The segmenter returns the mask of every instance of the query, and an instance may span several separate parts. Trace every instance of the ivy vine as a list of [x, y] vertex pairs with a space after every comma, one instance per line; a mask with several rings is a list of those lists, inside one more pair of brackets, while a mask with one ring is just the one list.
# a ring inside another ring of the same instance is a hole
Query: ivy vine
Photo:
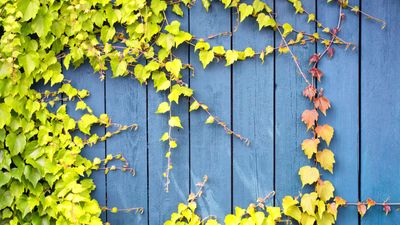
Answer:
[[[316, 88], [316, 82], [321, 82], [324, 73], [318, 68], [318, 63], [327, 56], [333, 58], [335, 46], [355, 47], [339, 36], [346, 9], [374, 20], [385, 26], [385, 22], [362, 11], [356, 6], [350, 6], [346, 0], [327, 0], [338, 5], [339, 11], [337, 28], [328, 28], [318, 21], [315, 15], [304, 9], [300, 0], [289, 0], [298, 14], [306, 15], [308, 23], [315, 23], [320, 30], [314, 34], [298, 30], [290, 24], [278, 21], [271, 7], [259, 0], [254, 0], [252, 4], [242, 3], [238, 0], [221, 0], [226, 8], [231, 8], [239, 15], [237, 23], [250, 19], [257, 20], [260, 30], [271, 29], [278, 32], [282, 40], [279, 46], [268, 45], [263, 49], [248, 48], [241, 50], [226, 49], [222, 46], [211, 46], [208, 40], [232, 35], [232, 31], [197, 38], [186, 31], [181, 30], [179, 20], [168, 21], [165, 11], [169, 10], [183, 17], [182, 7], [190, 7], [196, 3], [191, 0], [172, 1], [158, 0], [58, 0], [1, 0], [0, 5], [0, 154], [0, 212], [1, 224], [92, 224], [103, 224], [99, 216], [105, 210], [115, 213], [123, 211], [142, 213], [144, 208], [119, 209], [115, 207], [101, 206], [89, 194], [96, 188], [90, 176], [93, 171], [100, 170], [107, 174], [112, 171], [128, 172], [135, 176], [135, 171], [122, 155], [107, 155], [105, 159], [96, 158], [91, 161], [80, 154], [83, 148], [103, 141], [124, 131], [134, 132], [139, 126], [133, 122], [129, 125], [115, 123], [105, 114], [96, 116], [84, 99], [91, 94], [86, 90], [78, 90], [63, 76], [63, 69], [75, 68], [88, 61], [101, 80], [105, 78], [105, 71], [112, 70], [112, 78], [123, 77], [134, 77], [140, 84], [147, 85], [152, 79], [156, 91], [168, 94], [168, 101], [160, 103], [156, 112], [168, 116], [168, 129], [159, 139], [167, 143], [165, 173], [165, 190], [169, 191], [170, 173], [173, 167], [171, 155], [179, 142], [174, 136], [174, 130], [183, 128], [179, 116], [173, 112], [173, 105], [183, 98], [189, 98], [191, 102], [189, 111], [202, 110], [208, 115], [205, 124], [218, 124], [227, 133], [250, 145], [250, 140], [233, 130], [223, 121], [201, 100], [196, 98], [192, 89], [183, 81], [182, 71], [188, 70], [194, 75], [195, 69], [192, 65], [183, 63], [173, 52], [183, 45], [193, 46], [205, 70], [210, 63], [224, 59], [227, 67], [238, 61], [258, 57], [262, 63], [271, 53], [290, 54], [305, 82], [304, 96], [311, 101], [312, 107], [303, 111], [302, 120], [313, 136], [303, 141], [301, 147], [308, 158], [316, 161], [321, 168], [333, 173], [334, 155], [331, 150], [318, 148], [323, 140], [328, 147], [335, 131], [330, 125], [317, 123], [320, 113], [326, 115], [331, 105], [323, 90]], [[357, 205], [361, 216], [373, 205], [381, 205], [387, 214], [391, 209], [389, 203], [377, 203], [370, 199], [365, 202], [349, 203], [334, 194], [334, 187], [330, 181], [322, 180], [318, 167], [304, 166], [298, 172], [303, 185], [314, 185], [315, 191], [296, 197], [286, 196], [283, 200], [282, 208], [266, 206], [269, 195], [246, 209], [236, 208], [236, 213], [226, 216], [224, 224], [274, 224], [278, 222], [295, 220], [302, 224], [333, 224], [336, 220], [338, 206]], [[208, 177], [199, 184], [199, 193], [189, 195], [188, 204], [179, 204], [178, 209], [165, 224], [219, 224], [216, 217], [202, 218], [195, 214], [196, 199], [200, 197]], [[292, 45], [304, 45], [308, 43], [318, 43], [325, 46], [324, 51], [310, 57], [310, 70], [306, 73], [291, 50]], [[76, 102], [75, 109], [85, 113], [76, 121], [67, 112], [68, 102]], [[94, 126], [113, 127], [115, 131], [108, 131], [102, 137], [92, 131]], [[206, 12], [211, 6], [211, 0], [201, 0]], [[39, 90], [37, 84], [42, 84], [47, 88]], [[117, 166], [116, 161], [121, 161], [122, 166]]]

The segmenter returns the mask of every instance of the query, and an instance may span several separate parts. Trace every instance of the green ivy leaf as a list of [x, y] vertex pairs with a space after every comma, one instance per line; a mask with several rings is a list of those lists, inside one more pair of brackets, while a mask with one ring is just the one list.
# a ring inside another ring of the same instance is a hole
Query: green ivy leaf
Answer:
[[293, 30], [292, 26], [290, 24], [286, 23], [282, 26], [284, 30], [284, 31], [282, 35], [284, 36], [282, 37], [285, 37], [290, 34]]
[[25, 178], [29, 180], [35, 188], [38, 182], [42, 177], [40, 171], [38, 169], [31, 167], [33, 166], [27, 165], [26, 165], [24, 169], [24, 174]]
[[202, 0], [202, 4], [206, 11], [208, 12], [210, 5], [210, 1], [208, 0]]
[[9, 133], [6, 138], [6, 146], [9, 147], [10, 152], [11, 156], [14, 156], [20, 153], [22, 153], [26, 145], [26, 139], [24, 134], [21, 134]]
[[43, 7], [39, 9], [39, 11], [36, 16], [33, 20], [31, 24], [32, 30], [37, 33], [39, 37], [43, 37], [47, 35], [51, 28], [53, 18], [52, 14], [48, 13], [46, 8], [44, 7]]
[[180, 22], [176, 20], [173, 21], [165, 27], [165, 30], [174, 35], [177, 35], [179, 33], [180, 29]]
[[85, 134], [91, 135], [90, 134], [90, 130], [91, 126], [99, 121], [97, 117], [91, 114], [86, 114], [81, 117], [81, 118], [78, 122], [78, 126], [79, 130]]
[[179, 31], [177, 35], [175, 35], [174, 39], [175, 43], [175, 47], [177, 47], [181, 44], [186, 41], [190, 41], [192, 39], [192, 35], [190, 33], [182, 31]]
[[259, 13], [257, 17], [257, 21], [259, 25], [259, 30], [260, 30], [264, 27], [272, 27], [272, 28], [276, 27], [276, 23], [274, 19], [269, 16], [264, 14], [265, 13]]
[[157, 92], [160, 91], [165, 90], [169, 88], [171, 84], [169, 80], [167, 78], [165, 73], [161, 71], [157, 71], [152, 73], [152, 78], [154, 82], [154, 87], [155, 87]]
[[245, 4], [247, 3], [241, 3], [239, 6], [240, 20], [241, 23], [242, 21], [253, 13], [253, 7], [250, 5]]
[[21, 54], [18, 58], [18, 60], [21, 66], [23, 67], [26, 74], [26, 75], [30, 75], [35, 69], [35, 68], [39, 67], [39, 54], [36, 52], [29, 52], [29, 53], [22, 55]]
[[228, 50], [225, 55], [226, 61], [225, 67], [226, 66], [228, 66], [232, 64], [236, 61], [237, 61], [239, 55], [237, 51], [233, 50]]
[[183, 128], [181, 124], [181, 121], [179, 117], [177, 116], [173, 116], [169, 119], [168, 123], [170, 127], [174, 127]]
[[174, 60], [167, 62], [165, 65], [166, 70], [176, 77], [179, 77], [180, 70], [182, 69], [182, 64], [180, 59], [174, 59]]
[[0, 129], [2, 129], [5, 125], [10, 123], [11, 117], [11, 108], [5, 104], [4, 103], [0, 103]]
[[163, 0], [151, 0], [151, 10], [157, 15], [161, 14], [159, 13], [166, 10], [167, 9], [167, 5], [165, 1]]
[[170, 111], [170, 106], [168, 102], [164, 102], [160, 103], [157, 109], [156, 113], [158, 114], [162, 114], [167, 112]]
[[208, 64], [212, 62], [214, 58], [214, 52], [212, 50], [206, 51], [208, 50], [201, 50], [199, 54], [199, 58], [203, 66], [203, 70], [204, 69], [206, 68]]
[[33, 18], [37, 15], [39, 8], [40, 4], [39, 0], [28, 0], [30, 1], [23, 0], [19, 0], [17, 4], [17, 8], [22, 14], [22, 21], [27, 21]]

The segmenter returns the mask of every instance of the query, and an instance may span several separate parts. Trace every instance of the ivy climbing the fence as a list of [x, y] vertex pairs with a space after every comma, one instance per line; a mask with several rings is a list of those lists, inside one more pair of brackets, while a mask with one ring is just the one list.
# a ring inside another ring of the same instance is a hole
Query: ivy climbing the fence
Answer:
[[[134, 0], [83, 0], [79, 1], [25, 0], [5, 0], [0, 2], [0, 144], [0, 212], [1, 224], [103, 224], [99, 216], [102, 211], [143, 213], [144, 209], [140, 207], [121, 209], [111, 206], [101, 206], [89, 194], [96, 188], [90, 176], [93, 171], [114, 172], [126, 172], [135, 175], [135, 171], [122, 155], [108, 155], [103, 159], [88, 160], [80, 154], [83, 148], [106, 140], [125, 131], [134, 131], [139, 128], [135, 121], [128, 125], [115, 123], [106, 113], [96, 116], [85, 100], [90, 94], [87, 90], [77, 90], [63, 75], [63, 71], [78, 67], [88, 61], [101, 80], [105, 78], [106, 71], [111, 71], [114, 79], [135, 78], [141, 85], [148, 85], [152, 80], [155, 91], [168, 95], [168, 101], [160, 102], [156, 113], [168, 117], [168, 130], [160, 137], [160, 141], [165, 142], [167, 163], [164, 173], [159, 175], [165, 177], [165, 190], [168, 191], [173, 167], [171, 157], [180, 142], [174, 136], [175, 130], [183, 128], [179, 115], [172, 110], [184, 97], [191, 100], [189, 111], [200, 110], [209, 115], [204, 124], [217, 124], [227, 133], [247, 144], [252, 140], [233, 130], [212, 111], [206, 103], [207, 99], [198, 99], [188, 84], [184, 82], [183, 71], [189, 71], [195, 75], [195, 70], [206, 69], [208, 65], [219, 60], [225, 60], [225, 67], [250, 58], [259, 58], [261, 64], [274, 52], [290, 55], [305, 82], [303, 95], [311, 102], [309, 109], [305, 109], [301, 118], [311, 136], [300, 145], [306, 156], [316, 162], [316, 166], [303, 166], [298, 172], [303, 186], [313, 186], [315, 190], [297, 197], [287, 196], [282, 200], [282, 208], [267, 206], [264, 198], [244, 209], [237, 208], [235, 214], [225, 216], [225, 224], [272, 224], [294, 220], [301, 224], [335, 224], [338, 207], [356, 205], [362, 216], [370, 206], [382, 205], [386, 213], [391, 212], [390, 203], [377, 203], [370, 199], [365, 202], [349, 203], [334, 194], [334, 185], [320, 176], [320, 168], [333, 173], [334, 153], [328, 148], [335, 129], [328, 124], [318, 124], [320, 115], [328, 116], [331, 105], [322, 88], [317, 89], [317, 82], [323, 82], [324, 73], [317, 67], [320, 61], [334, 56], [336, 46], [355, 47], [352, 43], [342, 39], [340, 33], [345, 16], [344, 10], [368, 17], [385, 26], [385, 22], [362, 11], [356, 6], [350, 6], [346, 0], [334, 0], [332, 4], [338, 4], [338, 26], [330, 28], [319, 22], [314, 14], [308, 12], [299, 0], [289, 0], [293, 5], [296, 16], [306, 15], [308, 22], [319, 27], [318, 33], [307, 33], [279, 19], [270, 6], [259, 0], [254, 0], [251, 4], [243, 3], [238, 0], [221, 0], [225, 8], [234, 10], [239, 16], [237, 23], [252, 19], [258, 22], [260, 33], [270, 28], [281, 36], [280, 44], [267, 43], [263, 49], [226, 49], [222, 46], [211, 46], [209, 39], [231, 36], [233, 32], [225, 32], [204, 37], [197, 37], [181, 29], [179, 20], [169, 21], [165, 13], [169, 10], [180, 16], [184, 15], [181, 7], [191, 7], [196, 1]], [[208, 177], [199, 185], [200, 191], [189, 196], [188, 205], [180, 204], [177, 211], [166, 224], [219, 224], [217, 218], [210, 217], [202, 219], [195, 213], [196, 199], [200, 197]], [[324, 51], [309, 57], [310, 69], [306, 72], [290, 48], [296, 45], [305, 45], [310, 43], [323, 45]], [[204, 68], [195, 68], [174, 55], [174, 51], [185, 45], [192, 46]], [[75, 110], [85, 113], [77, 121], [67, 112], [68, 102], [76, 102]], [[114, 131], [108, 131], [101, 137], [93, 131], [94, 126], [113, 127]], [[201, 0], [206, 12], [214, 3], [208, 0]], [[324, 141], [327, 148], [320, 149]], [[122, 162], [122, 166], [117, 166], [116, 161]], [[41, 84], [45, 87], [37, 88]]]

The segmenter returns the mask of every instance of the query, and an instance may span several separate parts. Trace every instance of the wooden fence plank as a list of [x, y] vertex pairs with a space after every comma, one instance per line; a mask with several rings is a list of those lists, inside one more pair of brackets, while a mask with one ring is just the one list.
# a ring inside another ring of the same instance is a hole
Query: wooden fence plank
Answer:
[[[274, 171], [273, 169], [274, 151], [274, 60], [273, 56], [267, 57], [263, 65], [257, 55], [255, 59], [251, 59], [241, 62], [236, 63], [233, 67], [233, 125], [235, 130], [250, 139], [251, 143], [249, 147], [238, 139], [234, 139], [233, 146], [233, 206], [247, 207], [248, 204], [255, 201], [258, 197], [262, 197], [273, 190], [273, 181]], [[251, 47], [257, 52], [261, 52], [268, 45], [274, 46], [274, 31], [258, 30], [258, 24], [254, 18], [250, 17], [238, 25], [238, 30], [233, 35], [233, 49], [239, 50], [243, 50], [247, 47]], [[234, 12], [234, 26], [237, 26], [238, 19], [239, 15]], [[251, 5], [253, 1], [244, 1]], [[269, 6], [273, 6], [272, 1], [269, 1]]]
[[[95, 115], [98, 116], [103, 113], [105, 113], [105, 107], [104, 100], [105, 94], [104, 90], [105, 84], [99, 78], [99, 74], [94, 73], [89, 63], [85, 63], [76, 69], [70, 66], [69, 70], [64, 70], [65, 79], [71, 80], [71, 85], [78, 89], [85, 89], [90, 92], [90, 96], [85, 99], [86, 104], [91, 107]], [[106, 177], [102, 171], [94, 171], [91, 176], [94, 180], [96, 187], [92, 194], [93, 198], [97, 200], [101, 206], [106, 206]], [[82, 155], [90, 159], [97, 157], [101, 159], [105, 158], [105, 142], [100, 142], [90, 147], [85, 147], [82, 151]], [[75, 103], [67, 102], [67, 111], [73, 118], [78, 119], [87, 112], [85, 112], [80, 110], [75, 112]], [[105, 134], [105, 127], [97, 127], [91, 130], [95, 132], [100, 136]], [[102, 213], [102, 218], [104, 222], [106, 218], [106, 213]]]
[[[109, 207], [127, 208], [134, 207], [142, 207], [148, 211], [147, 202], [147, 166], [146, 119], [146, 86], [140, 86], [138, 82], [132, 78], [115, 78], [107, 77], [106, 82], [106, 110], [113, 122], [128, 125], [136, 122], [139, 126], [138, 131], [127, 130], [113, 137], [106, 142], [107, 153], [115, 155], [121, 153], [128, 161], [130, 166], [136, 170], [136, 176], [118, 171], [111, 171], [107, 176], [107, 202]], [[140, 215], [136, 215], [132, 213], [119, 213], [115, 214], [109, 213], [108, 218], [111, 224], [148, 224], [147, 213]], [[110, 128], [109, 130], [115, 130], [115, 128]]]
[[[313, 107], [302, 95], [302, 91], [307, 85], [297, 70], [293, 61], [289, 54], [279, 55], [276, 53], [276, 66], [275, 71], [276, 75], [276, 96], [275, 105], [276, 123], [275, 127], [276, 131], [276, 139], [275, 176], [276, 202], [279, 206], [282, 198], [286, 195], [298, 195], [301, 190], [301, 184], [298, 174], [298, 170], [303, 166], [311, 163], [304, 154], [301, 148], [301, 144], [302, 140], [311, 136], [310, 132], [306, 133], [306, 127], [301, 121], [301, 113], [307, 108]], [[291, 3], [284, 1], [275, 1], [276, 6], [277, 20], [280, 24], [288, 22], [293, 25], [295, 29], [311, 33], [315, 31], [314, 25], [307, 23], [307, 18], [296, 14]], [[291, 48], [295, 55], [297, 56], [304, 71], [307, 71], [308, 59], [315, 51], [315, 44], [308, 44], [305, 46], [297, 46]], [[310, 12], [315, 12], [315, 1], [303, 1], [304, 7]], [[281, 38], [278, 32], [275, 35], [276, 45], [279, 46], [281, 42]]]
[[[172, 158], [173, 168], [170, 174], [171, 180], [168, 194], [165, 190], [165, 185], [166, 181], [163, 175], [167, 166], [167, 162], [165, 154], [169, 144], [159, 141], [163, 133], [168, 131], [168, 114], [162, 115], [154, 114], [159, 104], [164, 101], [168, 101], [166, 94], [156, 93], [152, 82], [148, 88], [148, 126], [149, 176], [149, 224], [163, 224], [177, 208], [178, 202], [186, 202], [189, 192], [189, 134], [188, 99], [180, 98], [179, 105], [173, 104], [172, 109], [173, 113], [180, 116], [184, 129], [174, 129], [172, 137], [177, 139], [178, 147], [172, 151]], [[170, 23], [174, 20], [180, 21], [181, 25], [180, 30], [188, 31], [189, 21], [189, 11], [187, 8], [184, 12], [184, 17], [180, 18], [172, 13], [167, 14]], [[174, 54], [182, 60], [182, 63], [188, 63], [188, 46], [181, 45]], [[189, 71], [182, 72], [183, 78], [186, 82], [189, 80]]]
[[[400, 198], [400, 194], [399, 190], [400, 182], [399, 176], [400, 170], [398, 163], [400, 152], [400, 128], [399, 124], [400, 118], [400, 111], [398, 100], [400, 97], [400, 78], [398, 74], [400, 70], [400, 65], [398, 62], [398, 54], [400, 50], [398, 43], [400, 32], [399, 28], [400, 20], [399, 14], [400, 8], [400, 1], [395, 1], [386, 0], [384, 1], [362, 1], [362, 9], [371, 14], [384, 19], [388, 24], [384, 30], [380, 30], [380, 25], [370, 20], [362, 19], [361, 62], [361, 199], [364, 200], [369, 197], [381, 202], [388, 199], [392, 202], [399, 202]], [[396, 209], [392, 208], [393, 212], [386, 217], [381, 207], [375, 207], [369, 211], [361, 221], [365, 225], [399, 224], [400, 216]]]
[[[196, 191], [198, 188], [194, 185], [201, 180], [204, 174], [210, 177], [205, 194], [198, 202], [200, 208], [198, 212], [202, 215], [215, 215], [222, 219], [225, 214], [231, 211], [231, 137], [224, 133], [223, 129], [216, 125], [206, 125], [205, 121], [208, 115], [200, 110], [193, 113], [190, 117], [190, 122], [191, 176], [191, 191]], [[196, 76], [190, 80], [192, 89], [193, 88], [198, 99], [209, 106], [211, 111], [230, 126], [231, 114], [231, 85], [230, 81], [231, 77], [231, 72], [230, 67], [224, 67], [225, 61], [213, 62], [204, 71], [198, 57], [198, 53], [191, 52], [190, 59], [196, 70]], [[230, 10], [225, 10], [220, 2], [215, 2], [211, 5], [208, 14], [203, 7], [199, 0], [191, 10], [190, 14], [191, 32], [197, 37], [206, 37], [211, 34], [215, 34], [231, 30], [230, 14]], [[230, 49], [230, 37], [222, 37], [210, 40], [213, 45], [223, 45], [226, 49]]]
[[[354, 202], [358, 201], [358, 165], [359, 143], [359, 105], [358, 98], [359, 90], [358, 83], [359, 71], [358, 67], [359, 55], [358, 56], [359, 49], [352, 51], [351, 49], [345, 50], [344, 47], [338, 47], [334, 46], [334, 56], [330, 60], [326, 55], [319, 65], [319, 68], [325, 73], [321, 83], [318, 83], [318, 88], [323, 88], [325, 96], [330, 99], [332, 107], [327, 113], [326, 117], [320, 113], [319, 122], [321, 124], [329, 123], [335, 130], [335, 134], [328, 149], [331, 149], [335, 155], [334, 174], [324, 171], [323, 179], [331, 180], [335, 187], [335, 194], [349, 201]], [[359, 39], [359, 20], [358, 16], [348, 10], [344, 10], [345, 16], [343, 23], [343, 27], [339, 34], [340, 38], [358, 45]], [[339, 8], [337, 4], [329, 4], [319, 0], [317, 16], [320, 22], [331, 29], [337, 26], [339, 15]], [[353, 207], [348, 207], [340, 210], [338, 218], [337, 224], [358, 224], [357, 208]], [[319, 44], [317, 49], [319, 53], [325, 51], [325, 46]], [[359, 1], [353, 1], [352, 4], [359, 4]]]

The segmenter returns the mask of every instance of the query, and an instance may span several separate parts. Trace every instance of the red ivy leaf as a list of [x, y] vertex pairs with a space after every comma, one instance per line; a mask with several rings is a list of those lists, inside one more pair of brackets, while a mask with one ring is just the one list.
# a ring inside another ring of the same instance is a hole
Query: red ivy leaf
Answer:
[[314, 99], [314, 104], [315, 108], [319, 109], [326, 117], [326, 111], [331, 107], [330, 102], [328, 99], [323, 96], [319, 97]]
[[319, 61], [319, 55], [317, 54], [313, 54], [309, 59], [309, 64], [316, 63]]
[[323, 72], [318, 69], [319, 68], [314, 67], [313, 68], [309, 70], [309, 72], [312, 76], [313, 77], [318, 78], [316, 79], [320, 82], [321, 80], [322, 75], [323, 77]]
[[358, 211], [362, 218], [364, 216], [367, 210], [366, 205], [360, 202], [358, 202], [357, 207]]
[[334, 54], [334, 49], [331, 47], [330, 46], [327, 50], [327, 55], [328, 53], [329, 58], [332, 58]]
[[317, 92], [316, 88], [311, 85], [307, 86], [303, 91], [303, 94], [304, 96], [309, 98], [311, 102], [312, 98], [314, 98]]
[[387, 203], [383, 203], [383, 210], [384, 210], [386, 215], [388, 215], [388, 214], [391, 210], [391, 208]]
[[305, 110], [302, 114], [302, 120], [307, 126], [307, 130], [311, 128], [315, 123], [318, 119], [318, 115], [319, 117], [317, 110], [313, 109], [314, 110]]

